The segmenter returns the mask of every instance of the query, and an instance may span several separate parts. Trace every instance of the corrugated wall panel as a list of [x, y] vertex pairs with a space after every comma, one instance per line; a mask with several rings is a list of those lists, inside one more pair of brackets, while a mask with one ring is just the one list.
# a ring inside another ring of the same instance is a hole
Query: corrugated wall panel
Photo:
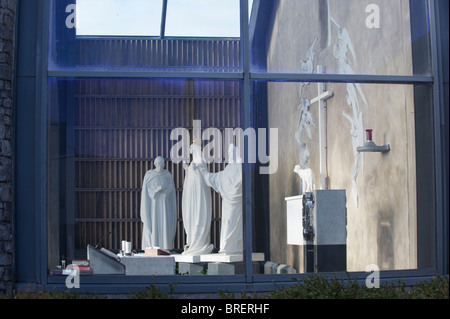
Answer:
[[[185, 173], [182, 165], [170, 162], [170, 133], [173, 128], [182, 127], [192, 129], [193, 119], [201, 119], [203, 128], [216, 127], [222, 130], [227, 127], [233, 128], [240, 127], [240, 86], [238, 82], [230, 81], [152, 80], [85, 79], [79, 81], [76, 103], [76, 122], [75, 126], [77, 147], [76, 164], [76, 192], [77, 206], [75, 219], [76, 249], [85, 250], [87, 244], [95, 244], [106, 234], [111, 231], [112, 235], [103, 244], [110, 249], [120, 249], [122, 240], [133, 241], [133, 249], [140, 248], [141, 235], [140, 208], [141, 184], [146, 171], [153, 168], [153, 161], [158, 156], [166, 157], [166, 167], [172, 174], [176, 188], [178, 215], [175, 248], [182, 249], [185, 243], [185, 235], [182, 221], [181, 206], [182, 191]], [[213, 212], [211, 228], [211, 239], [217, 249], [219, 247], [221, 208], [221, 196], [213, 191]], [[216, 172], [224, 169], [225, 164], [209, 164], [209, 170]]]
[[143, 38], [129, 39], [120, 38], [116, 39], [79, 39], [80, 60], [77, 66], [80, 67], [109, 69], [114, 68], [127, 69], [125, 68], [138, 69], [178, 70], [189, 71], [219, 71], [228, 72], [239, 71], [241, 68], [239, 56], [239, 39], [161, 39]]

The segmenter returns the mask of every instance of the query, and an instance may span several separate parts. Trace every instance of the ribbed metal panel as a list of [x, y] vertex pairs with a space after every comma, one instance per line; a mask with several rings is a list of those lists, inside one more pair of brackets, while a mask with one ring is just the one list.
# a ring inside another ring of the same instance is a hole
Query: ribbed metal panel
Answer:
[[[120, 249], [122, 240], [133, 241], [133, 248], [139, 248], [141, 240], [140, 203], [142, 181], [146, 171], [153, 168], [153, 161], [158, 156], [163, 156], [166, 160], [166, 167], [172, 174], [177, 192], [178, 220], [175, 248], [182, 249], [185, 243], [185, 236], [182, 218], [181, 205], [182, 191], [185, 173], [181, 164], [175, 164], [170, 161], [170, 149], [174, 143], [170, 139], [170, 130], [180, 127], [192, 129], [194, 119], [202, 120], [202, 128], [215, 127], [220, 129], [240, 127], [241, 87], [238, 81], [145, 80], [93, 79], [77, 80], [76, 97], [75, 143], [76, 147], [75, 175], [76, 179], [75, 189], [77, 206], [75, 219], [76, 249], [85, 250], [87, 244], [96, 243], [111, 230], [112, 234], [103, 245], [111, 249]], [[213, 212], [211, 230], [211, 239], [215, 246], [219, 248], [221, 208], [221, 196], [213, 191]], [[216, 172], [224, 169], [226, 164], [209, 164], [209, 170]]]
[[147, 38], [125, 39], [120, 38], [112, 39], [101, 39], [80, 39], [79, 44], [79, 55], [78, 67], [85, 67], [97, 69], [154, 69], [168, 71], [204, 71], [229, 72], [241, 70], [239, 54], [240, 43], [239, 39], [155, 39]]

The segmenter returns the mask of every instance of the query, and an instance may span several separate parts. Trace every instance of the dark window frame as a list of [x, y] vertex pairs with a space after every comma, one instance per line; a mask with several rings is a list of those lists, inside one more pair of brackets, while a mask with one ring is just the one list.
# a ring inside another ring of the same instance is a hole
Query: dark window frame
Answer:
[[[415, 84], [428, 84], [433, 86], [434, 138], [435, 166], [436, 242], [437, 268], [431, 269], [381, 271], [381, 280], [394, 282], [401, 277], [409, 284], [440, 274], [448, 274], [448, 139], [444, 132], [448, 132], [448, 68], [444, 68], [448, 51], [448, 22], [439, 15], [447, 4], [443, 4], [438, 0], [427, 0], [430, 9], [431, 49], [434, 76], [378, 76], [356, 75], [317, 75], [252, 73], [250, 69], [251, 41], [255, 40], [246, 27], [241, 30], [241, 55], [243, 72], [226, 73], [121, 71], [105, 72], [72, 70], [68, 71], [47, 71], [49, 0], [26, 0], [19, 2], [18, 9], [17, 55], [15, 111], [15, 210], [14, 214], [15, 248], [15, 277], [16, 287], [27, 287], [30, 282], [46, 288], [66, 289], [64, 279], [51, 277], [47, 275], [46, 188], [46, 131], [47, 77], [136, 77], [234, 79], [243, 81], [243, 127], [251, 127], [253, 123], [251, 104], [251, 80], [292, 81], [320, 81]], [[82, 278], [81, 284], [82, 290], [109, 293], [129, 292], [133, 289], [139, 289], [154, 283], [167, 290], [173, 284], [177, 284], [176, 293], [217, 292], [218, 287], [234, 292], [247, 291], [265, 291], [274, 289], [274, 280], [279, 287], [292, 284], [294, 278], [301, 280], [306, 275], [256, 275], [252, 273], [251, 260], [253, 227], [251, 222], [254, 203], [246, 199], [244, 207], [244, 257], [246, 268], [245, 274], [236, 276], [180, 277], [141, 277], [131, 278], [111, 276], [95, 276]], [[255, 165], [244, 164], [244, 197], [254, 191]], [[241, 0], [241, 25], [248, 25], [248, 1]], [[362, 272], [350, 273], [363, 283], [368, 274]], [[258, 13], [258, 7], [265, 0], [255, 1], [253, 11]], [[443, 96], [446, 84], [447, 96]], [[441, 148], [447, 144], [447, 151]]]

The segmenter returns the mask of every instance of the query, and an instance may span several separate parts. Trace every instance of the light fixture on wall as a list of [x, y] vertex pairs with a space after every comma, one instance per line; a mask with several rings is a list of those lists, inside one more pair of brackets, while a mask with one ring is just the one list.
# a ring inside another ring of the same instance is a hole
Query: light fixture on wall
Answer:
[[357, 150], [359, 152], [389, 152], [390, 150], [390, 145], [388, 144], [382, 145], [384, 146], [379, 146], [374, 143], [372, 139], [372, 134], [373, 130], [371, 129], [367, 129], [366, 132], [366, 136], [367, 140], [365, 144], [361, 147], [358, 147]]

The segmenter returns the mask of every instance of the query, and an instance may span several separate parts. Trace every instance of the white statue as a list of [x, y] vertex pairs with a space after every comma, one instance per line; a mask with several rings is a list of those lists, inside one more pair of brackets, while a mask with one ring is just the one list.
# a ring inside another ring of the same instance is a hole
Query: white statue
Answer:
[[300, 114], [298, 122], [298, 130], [295, 136], [298, 143], [300, 144], [301, 142], [302, 137], [303, 133], [303, 130], [305, 130], [307, 134], [309, 139], [312, 140], [311, 126], [315, 127], [314, 126], [314, 120], [312, 114], [310, 110], [311, 106], [310, 100], [302, 98], [301, 103], [298, 107]]
[[299, 143], [299, 147], [300, 151], [299, 154], [300, 164], [299, 164], [301, 169], [308, 168], [309, 166], [308, 162], [310, 157], [310, 153], [308, 148], [307, 147], [306, 143], [300, 142]]
[[302, 184], [302, 193], [311, 192], [313, 191], [315, 187], [314, 178], [314, 174], [311, 168], [301, 168], [300, 165], [296, 165], [294, 169], [294, 172], [298, 174], [300, 176]]
[[306, 58], [302, 60], [301, 59], [300, 65], [302, 73], [305, 73], [312, 74], [314, 70], [314, 63], [315, 47], [318, 37], [316, 36], [313, 41], [313, 42], [310, 46], [306, 54]]
[[206, 166], [203, 160], [201, 147], [199, 142], [195, 141], [190, 148], [193, 159], [190, 165], [183, 163], [184, 168], [186, 172], [182, 197], [182, 214], [184, 226], [187, 237], [184, 255], [199, 255], [211, 253], [214, 247], [210, 242], [210, 235], [212, 212], [211, 190], [205, 182], [201, 172], [200, 168]]
[[223, 171], [216, 173], [210, 173], [204, 167], [202, 170], [206, 183], [222, 196], [222, 215], [221, 222], [220, 249], [219, 253], [228, 254], [242, 254], [243, 250], [243, 236], [242, 215], [243, 211], [242, 206], [242, 159], [238, 156], [236, 147], [230, 143], [228, 151], [228, 164]]
[[[318, 39], [318, 37], [316, 36], [306, 54], [306, 58], [301, 60], [300, 63], [300, 67], [301, 73], [312, 74], [314, 71], [314, 56], [316, 52], [315, 49], [316, 43]], [[309, 85], [309, 82], [302, 82], [300, 83], [299, 92], [299, 97], [301, 98], [302, 96], [303, 88], [308, 85]]]
[[153, 247], [159, 247], [166, 250], [173, 249], [173, 243], [176, 231], [176, 221], [177, 215], [175, 187], [171, 173], [163, 168], [165, 165], [163, 157], [157, 157], [154, 162], [155, 169], [148, 171], [143, 178], [140, 213], [143, 224], [142, 245], [142, 249]]
[[353, 148], [354, 160], [352, 172], [352, 190], [355, 203], [356, 207], [358, 207], [358, 197], [357, 184], [356, 184], [359, 171], [360, 161], [364, 164], [363, 154], [360, 154], [357, 150], [358, 147], [364, 144], [364, 140], [363, 137], [362, 132], [364, 132], [362, 116], [362, 112], [360, 112], [359, 116], [354, 116], [353, 118], [345, 112], [343, 114], [349, 121], [351, 125], [352, 147]]
[[[360, 162], [362, 168], [364, 164], [364, 156], [357, 151], [358, 147], [364, 144], [364, 130], [362, 113], [359, 101], [359, 96], [366, 105], [368, 104], [361, 87], [360, 83], [346, 83], [347, 94], [346, 101], [348, 106], [352, 107], [352, 115], [343, 112], [343, 116], [349, 120], [351, 127], [350, 133], [352, 138], [352, 144], [354, 159], [352, 174], [352, 190], [355, 204], [358, 208], [358, 199], [357, 180], [359, 172]], [[342, 74], [354, 74], [347, 55], [349, 52], [355, 64], [356, 60], [356, 55], [349, 35], [347, 30], [338, 23], [337, 19], [331, 19], [338, 29], [338, 43], [334, 46], [333, 53], [339, 64], [339, 72]]]

